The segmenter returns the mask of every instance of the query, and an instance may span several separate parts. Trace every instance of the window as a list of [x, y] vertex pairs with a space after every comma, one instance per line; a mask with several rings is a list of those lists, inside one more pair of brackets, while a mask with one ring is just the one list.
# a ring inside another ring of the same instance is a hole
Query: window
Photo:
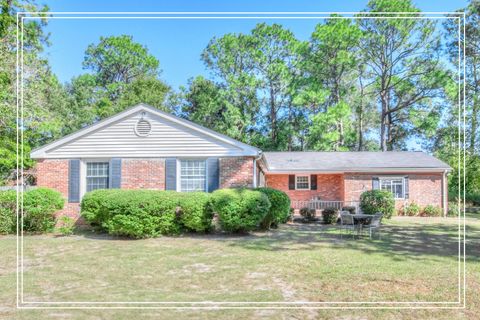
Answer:
[[98, 189], [108, 189], [109, 185], [108, 186], [109, 176], [109, 162], [87, 162], [86, 185], [86, 192], [92, 191]]
[[184, 192], [199, 191], [206, 191], [206, 160], [181, 160], [180, 165], [180, 191]]
[[404, 190], [404, 178], [380, 178], [380, 189], [385, 190], [387, 190], [393, 193], [395, 199], [402, 199], [405, 197]]
[[307, 174], [306, 176], [296, 176], [296, 189], [299, 190], [309, 190], [310, 188], [310, 178]]

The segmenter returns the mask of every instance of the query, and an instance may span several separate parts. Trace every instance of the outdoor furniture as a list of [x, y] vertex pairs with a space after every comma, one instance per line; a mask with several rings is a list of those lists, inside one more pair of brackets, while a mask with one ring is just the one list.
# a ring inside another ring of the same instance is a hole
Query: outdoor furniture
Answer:
[[373, 215], [369, 225], [367, 226], [369, 231], [369, 237], [372, 238], [372, 233], [373, 231], [377, 231], [379, 234], [379, 238], [380, 236], [380, 232], [379, 232], [381, 225], [381, 221], [383, 217], [383, 215], [382, 213], [378, 213], [374, 215]]
[[357, 226], [355, 225], [355, 221], [352, 214], [351, 214], [347, 211], [341, 211], [340, 214], [341, 228], [345, 231], [355, 231], [357, 230]]

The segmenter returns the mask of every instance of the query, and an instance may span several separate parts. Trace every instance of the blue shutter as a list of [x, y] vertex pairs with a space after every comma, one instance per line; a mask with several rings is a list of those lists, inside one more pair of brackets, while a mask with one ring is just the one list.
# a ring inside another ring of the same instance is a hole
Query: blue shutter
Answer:
[[69, 161], [68, 173], [68, 202], [71, 203], [78, 203], [80, 200], [80, 160], [76, 159], [73, 159]]
[[405, 199], [408, 199], [409, 197], [409, 177], [407, 176], [405, 177], [404, 178], [404, 186], [405, 190], [404, 191], [404, 195]]
[[176, 183], [177, 181], [176, 177], [177, 169], [177, 162], [176, 158], [167, 158], [165, 161], [165, 190], [171, 190], [176, 191], [177, 189]]
[[211, 158], [207, 159], [207, 171], [208, 175], [207, 180], [207, 190], [208, 192], [212, 192], [218, 189], [219, 187], [219, 159], [217, 158]]
[[116, 189], [121, 188], [121, 166], [122, 162], [121, 158], [113, 158], [110, 160], [109, 171], [109, 188]]
[[379, 178], [377, 177], [373, 177], [372, 180], [372, 188], [373, 190], [380, 189], [380, 187]]

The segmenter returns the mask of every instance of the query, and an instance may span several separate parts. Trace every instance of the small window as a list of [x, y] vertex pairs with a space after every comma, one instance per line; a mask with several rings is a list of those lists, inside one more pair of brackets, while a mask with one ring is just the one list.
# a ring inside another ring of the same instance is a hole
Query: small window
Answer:
[[405, 195], [404, 190], [404, 178], [380, 178], [380, 189], [389, 191], [393, 194], [395, 199], [404, 199]]
[[180, 160], [180, 191], [184, 192], [201, 191], [206, 191], [206, 160]]
[[309, 190], [310, 188], [310, 176], [306, 175], [307, 176], [296, 176], [296, 189], [299, 190]]
[[109, 185], [108, 186], [109, 176], [109, 162], [87, 162], [86, 185], [86, 192], [92, 191], [98, 189], [108, 189]]

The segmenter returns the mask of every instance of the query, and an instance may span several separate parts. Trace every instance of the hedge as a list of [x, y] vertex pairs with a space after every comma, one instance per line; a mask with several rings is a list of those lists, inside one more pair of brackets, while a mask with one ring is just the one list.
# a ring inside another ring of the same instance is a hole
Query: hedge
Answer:
[[[53, 231], [55, 224], [55, 218], [54, 213], [64, 207], [64, 200], [59, 192], [48, 188], [37, 188], [23, 192], [23, 230], [27, 232], [48, 232]], [[16, 233], [16, 200], [17, 195], [15, 190], [0, 191], [0, 233]]]
[[261, 188], [254, 189], [261, 192], [267, 196], [271, 204], [271, 206], [268, 212], [260, 223], [260, 228], [266, 230], [272, 227], [276, 227], [280, 224], [288, 221], [290, 214], [290, 199], [286, 193], [282, 191], [271, 188], [261, 187]]
[[262, 192], [254, 190], [241, 188], [237, 189], [220, 189], [213, 192], [211, 196], [210, 204], [211, 210], [218, 215], [220, 225], [223, 230], [229, 232], [244, 232], [253, 230], [259, 227], [260, 223], [268, 213], [271, 206], [271, 204], [267, 196]]
[[324, 224], [333, 224], [337, 223], [338, 217], [338, 211], [336, 208], [330, 207], [329, 208], [325, 208], [322, 212], [322, 216]]
[[390, 218], [393, 214], [395, 210], [395, 202], [392, 193], [388, 191], [376, 189], [363, 192], [360, 197], [360, 207], [363, 213], [368, 214], [375, 214], [379, 212], [383, 214], [385, 218]]
[[180, 194], [173, 191], [131, 190], [109, 189], [111, 190], [96, 190], [86, 194], [82, 199], [81, 208], [81, 213], [88, 223], [99, 226], [110, 234], [126, 236], [136, 238], [154, 237], [163, 234], [176, 234], [180, 232], [181, 227], [177, 217], [177, 210], [180, 200]]
[[184, 228], [191, 231], [200, 232], [208, 232], [212, 227], [212, 222], [213, 214], [210, 208], [209, 199], [210, 201], [210, 196], [208, 193], [200, 192], [194, 192], [190, 193], [183, 193], [179, 204], [180, 208], [180, 221]]

